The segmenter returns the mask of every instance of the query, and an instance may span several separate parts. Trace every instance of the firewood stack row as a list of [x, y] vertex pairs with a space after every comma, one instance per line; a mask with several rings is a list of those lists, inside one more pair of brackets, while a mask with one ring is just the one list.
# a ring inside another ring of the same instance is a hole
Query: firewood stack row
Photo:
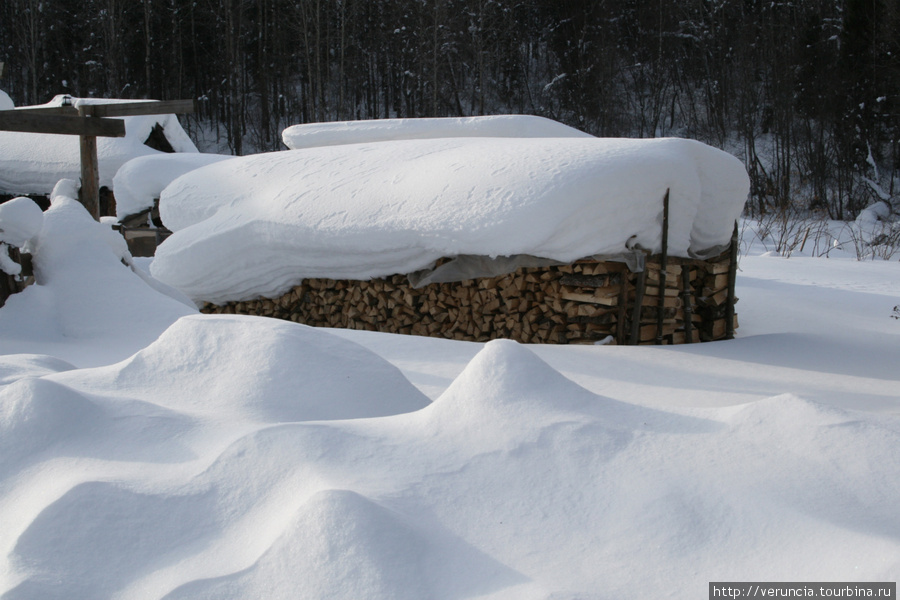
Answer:
[[729, 314], [728, 253], [711, 261], [668, 259], [664, 284], [658, 257], [649, 257], [644, 274], [632, 273], [624, 263], [614, 262], [579, 261], [569, 265], [521, 269], [508, 275], [412, 288], [404, 274], [366, 281], [318, 279], [307, 279], [278, 298], [234, 302], [223, 305], [206, 304], [202, 310], [208, 313], [247, 314], [279, 318], [315, 326], [359, 329], [475, 341], [508, 338], [525, 343], [563, 343], [672, 344], [723, 339], [732, 333], [726, 325]]

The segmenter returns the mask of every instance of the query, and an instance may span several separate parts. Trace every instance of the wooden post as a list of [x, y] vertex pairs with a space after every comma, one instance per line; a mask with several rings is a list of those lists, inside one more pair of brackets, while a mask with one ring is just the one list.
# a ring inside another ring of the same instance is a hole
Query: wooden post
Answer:
[[[97, 137], [90, 135], [80, 135], [81, 178], [80, 201], [95, 220], [99, 220], [99, 172], [97, 146]], [[92, 105], [83, 105], [78, 108], [79, 117], [93, 117]]]
[[646, 285], [646, 263], [643, 270], [637, 273], [637, 279], [635, 287], [635, 303], [632, 310], [631, 334], [630, 345], [636, 345], [640, 343], [641, 318], [642, 306]]
[[662, 247], [661, 248], [661, 263], [659, 279], [659, 299], [658, 304], [657, 327], [656, 345], [661, 345], [663, 341], [663, 333], [665, 302], [665, 295], [667, 272], [667, 248], [670, 190], [667, 188], [663, 201]]
[[627, 268], [623, 268], [620, 274], [621, 280], [618, 301], [618, 305], [616, 329], [616, 343], [620, 345], [627, 345], [626, 330], [627, 302], [629, 294], [629, 280], [630, 272]]
[[728, 288], [725, 313], [726, 311], [726, 332], [725, 339], [734, 339], [734, 320], [735, 312], [734, 307], [736, 300], [735, 292], [736, 284], [737, 262], [739, 248], [738, 247], [738, 222], [735, 221], [734, 229], [730, 246], [730, 251], [728, 277]]
[[691, 299], [690, 270], [686, 264], [682, 263], [682, 271], [681, 276], [684, 324], [685, 342], [689, 344], [693, 342], [692, 306]]

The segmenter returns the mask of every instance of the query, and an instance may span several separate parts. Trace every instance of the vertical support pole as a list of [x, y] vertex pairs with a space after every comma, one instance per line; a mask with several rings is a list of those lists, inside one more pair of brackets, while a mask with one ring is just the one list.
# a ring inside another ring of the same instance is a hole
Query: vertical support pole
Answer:
[[730, 251], [728, 277], [728, 288], [725, 313], [726, 323], [726, 334], [725, 339], [734, 339], [734, 323], [735, 311], [734, 307], [736, 300], [735, 294], [738, 251], [738, 223], [736, 220], [730, 246]]
[[662, 240], [659, 281], [659, 297], [658, 304], [656, 345], [661, 345], [663, 341], [663, 335], [665, 304], [665, 296], [667, 273], [667, 253], [669, 210], [669, 202], [670, 190], [667, 188], [663, 201], [663, 211]]
[[[99, 175], [97, 145], [96, 136], [81, 135], [80, 140], [81, 178], [80, 200], [94, 219], [99, 221]], [[83, 118], [89, 118], [93, 115], [92, 105], [83, 105], [78, 108], [79, 116]]]
[[646, 285], [646, 265], [643, 270], [637, 273], [637, 279], [635, 287], [635, 304], [632, 310], [631, 334], [630, 345], [638, 345], [640, 342], [641, 314]]
[[627, 344], [626, 331], [627, 303], [629, 292], [629, 286], [630, 272], [624, 265], [620, 272], [620, 289], [618, 299], [618, 305], [616, 329], [616, 344], [623, 345]]
[[687, 264], [682, 263], [682, 268], [681, 277], [684, 323], [685, 342], [689, 344], [693, 342], [692, 306], [691, 297], [690, 270]]

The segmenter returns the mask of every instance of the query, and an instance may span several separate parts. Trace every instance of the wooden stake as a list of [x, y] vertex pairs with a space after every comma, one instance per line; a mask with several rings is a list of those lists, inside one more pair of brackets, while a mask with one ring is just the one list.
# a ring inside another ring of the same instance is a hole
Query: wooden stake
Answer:
[[738, 250], [738, 224], [736, 220], [730, 246], [730, 251], [728, 275], [728, 291], [725, 312], [726, 310], [725, 339], [734, 339], [734, 311], [737, 266]]
[[659, 280], [659, 290], [660, 288], [657, 324], [656, 344], [661, 346], [663, 339], [663, 316], [665, 304], [665, 295], [667, 268], [667, 244], [668, 234], [669, 202], [670, 190], [667, 188], [663, 201], [663, 214], [662, 237], [661, 262]]
[[637, 274], [637, 279], [635, 289], [635, 297], [634, 306], [632, 310], [631, 334], [630, 345], [638, 345], [640, 341], [641, 319], [641, 312], [646, 284], [646, 265], [644, 269]]
[[619, 346], [627, 344], [625, 324], [626, 322], [626, 317], [629, 281], [629, 271], [623, 270], [621, 274], [621, 278], [619, 300], [619, 306], [616, 327], [616, 342]]
[[684, 321], [685, 343], [693, 343], [693, 334], [692, 313], [691, 294], [690, 269], [686, 267], [682, 269], [681, 281], [682, 279], [682, 290]]

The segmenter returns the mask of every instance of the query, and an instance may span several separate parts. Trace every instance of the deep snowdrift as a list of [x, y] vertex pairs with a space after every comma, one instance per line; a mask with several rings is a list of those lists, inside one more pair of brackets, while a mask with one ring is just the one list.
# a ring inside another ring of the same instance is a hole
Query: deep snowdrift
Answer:
[[[326, 401], [351, 414], [355, 405], [395, 412], [408, 386], [368, 389], [363, 377], [342, 396], [327, 388], [327, 379], [351, 374], [360, 350], [326, 368], [302, 362], [329, 334], [319, 331], [296, 347], [299, 379], [310, 378], [306, 393], [291, 394], [287, 385], [242, 398], [243, 384], [227, 392], [235, 358], [244, 357], [241, 331], [261, 319], [195, 316], [181, 321], [146, 352], [158, 360], [135, 359], [107, 367], [24, 379], [0, 391], [4, 442], [0, 470], [17, 492], [0, 497], [9, 598], [327, 598], [645, 598], [676, 590], [675, 597], [701, 597], [710, 579], [891, 580], [900, 570], [900, 521], [893, 503], [900, 493], [900, 425], [896, 419], [832, 409], [788, 395], [731, 408], [670, 412], [620, 403], [579, 388], [521, 346], [504, 340], [488, 343], [440, 397], [425, 409], [388, 418], [291, 423], [305, 404]], [[186, 340], [204, 329], [217, 340], [227, 360], [206, 362], [209, 354], [182, 353]], [[305, 338], [308, 328], [275, 322], [284, 335]], [[195, 373], [220, 380], [207, 390], [188, 379]], [[280, 339], [269, 356], [286, 357]], [[253, 380], [253, 364], [241, 376]], [[159, 372], [173, 380], [156, 383]]]
[[151, 278], [134, 266], [122, 236], [92, 219], [82, 205], [75, 200], [75, 182], [63, 180], [54, 191], [50, 209], [43, 215], [41, 232], [28, 243], [33, 254], [36, 284], [10, 297], [0, 314], [0, 353], [36, 352], [52, 346], [64, 360], [77, 362], [81, 359], [105, 362], [122, 359], [147, 345], [179, 317], [196, 312], [196, 308], [180, 293]]
[[586, 138], [448, 138], [341, 145], [250, 156], [198, 169], [174, 181], [162, 194], [160, 209], [163, 222], [176, 232], [160, 246], [152, 266], [153, 275], [197, 300], [217, 302], [278, 295], [308, 277], [364, 279], [428, 268], [437, 258], [465, 254], [495, 257], [525, 254], [567, 262], [593, 255], [619, 255], [636, 246], [659, 252], [661, 244], [663, 197], [670, 188], [669, 253], [681, 257], [715, 250], [727, 243], [750, 186], [745, 169], [735, 157], [695, 141], [678, 139], [634, 140]]
[[[80, 179], [79, 136], [27, 133], [0, 131], [0, 189], [6, 193], [37, 194], [49, 194], [60, 179]], [[100, 185], [112, 189], [114, 175], [125, 162], [135, 157], [164, 154], [143, 144], [157, 123], [163, 127], [166, 137], [176, 152], [198, 152], [196, 147], [184, 131], [175, 115], [151, 115], [145, 116], [125, 117], [126, 136], [121, 138], [97, 137], [97, 149], [99, 165]], [[74, 105], [125, 102], [130, 100], [72, 98], [67, 96], [57, 96], [43, 107], [61, 106], [64, 98], [69, 98]]]

